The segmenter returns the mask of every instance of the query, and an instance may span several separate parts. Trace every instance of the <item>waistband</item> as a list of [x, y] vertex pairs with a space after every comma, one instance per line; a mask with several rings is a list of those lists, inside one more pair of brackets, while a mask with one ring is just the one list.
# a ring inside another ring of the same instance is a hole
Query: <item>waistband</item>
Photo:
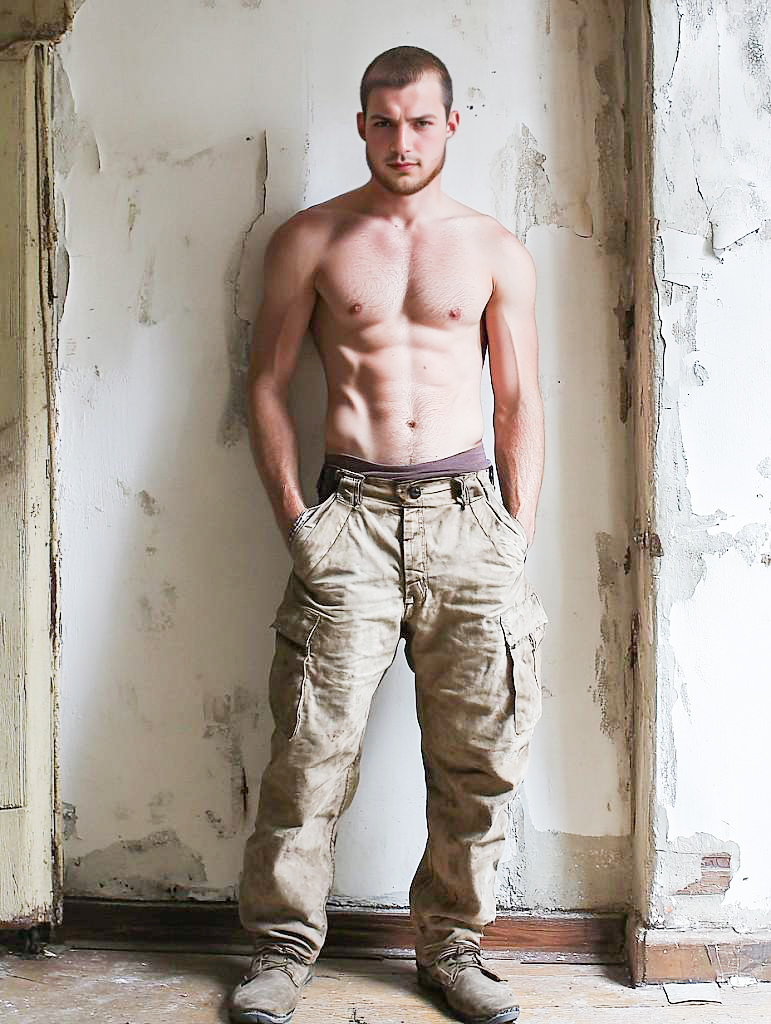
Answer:
[[440, 476], [467, 474], [489, 469], [491, 464], [485, 453], [484, 445], [482, 441], [472, 448], [438, 460], [409, 465], [398, 465], [374, 463], [342, 453], [327, 453], [325, 457], [325, 465], [369, 476], [392, 480], [413, 480], [433, 478]]
[[[437, 506], [457, 501], [463, 506], [482, 497], [493, 489], [492, 466], [488, 471], [438, 476], [434, 478], [414, 480], [389, 480], [352, 472], [325, 465], [319, 483], [319, 495], [322, 500], [335, 492], [338, 499], [345, 501], [356, 507], [365, 497], [400, 506]], [[322, 478], [326, 469], [334, 473], [334, 479], [325, 479], [326, 486], [322, 487]]]

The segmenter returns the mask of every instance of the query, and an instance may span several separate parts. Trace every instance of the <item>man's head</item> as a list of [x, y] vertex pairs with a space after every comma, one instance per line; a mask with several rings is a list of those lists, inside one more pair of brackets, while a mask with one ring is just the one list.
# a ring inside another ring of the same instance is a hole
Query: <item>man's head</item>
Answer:
[[452, 82], [444, 63], [429, 51], [413, 46], [400, 46], [384, 52], [371, 62], [362, 78], [360, 91], [362, 110], [357, 116], [359, 135], [365, 140], [367, 162], [374, 178], [387, 190], [399, 195], [411, 195], [426, 187], [440, 172], [444, 164], [447, 140], [458, 128], [458, 112], [452, 110]]

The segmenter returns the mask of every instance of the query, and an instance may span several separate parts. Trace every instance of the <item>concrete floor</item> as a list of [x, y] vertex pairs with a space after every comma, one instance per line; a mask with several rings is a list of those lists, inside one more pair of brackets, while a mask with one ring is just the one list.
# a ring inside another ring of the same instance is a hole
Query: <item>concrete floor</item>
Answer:
[[[249, 965], [249, 956], [89, 949], [49, 946], [50, 955], [24, 956], [8, 951], [0, 953], [0, 1020], [12, 1024], [81, 1024], [94, 1020], [104, 1024], [211, 1024], [228, 1021], [223, 999]], [[491, 966], [512, 982], [520, 1002], [522, 1024], [758, 1024], [771, 1022], [771, 982], [736, 988], [720, 986], [723, 1004], [669, 1004], [662, 986], [630, 987], [625, 970], [617, 966], [519, 963], [511, 960], [494, 960]], [[334, 959], [320, 959], [313, 982], [306, 988], [292, 1024], [436, 1024], [454, 1019], [442, 1010], [440, 1003], [417, 988], [412, 959]]]

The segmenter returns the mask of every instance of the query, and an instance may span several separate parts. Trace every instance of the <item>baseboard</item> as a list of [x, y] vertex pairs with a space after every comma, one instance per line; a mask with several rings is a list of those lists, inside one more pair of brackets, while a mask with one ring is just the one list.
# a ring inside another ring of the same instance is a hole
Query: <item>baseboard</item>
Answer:
[[[248, 954], [251, 949], [249, 937], [240, 924], [236, 904], [219, 902], [167, 902], [102, 900], [94, 898], [64, 898], [63, 923], [52, 931], [51, 941], [84, 948], [149, 949], [176, 951]], [[497, 956], [535, 962], [624, 963], [625, 913], [580, 913], [535, 915], [502, 913], [486, 932], [482, 947]], [[347, 911], [330, 909], [328, 934], [324, 949], [324, 956], [414, 956], [413, 932], [408, 914], [403, 911]]]
[[627, 947], [630, 971], [634, 985], [670, 982], [707, 981], [723, 982], [734, 976], [753, 978], [759, 981], [771, 981], [771, 930], [748, 933], [739, 933], [730, 928], [680, 931], [672, 929], [646, 927], [630, 914], [627, 925]]

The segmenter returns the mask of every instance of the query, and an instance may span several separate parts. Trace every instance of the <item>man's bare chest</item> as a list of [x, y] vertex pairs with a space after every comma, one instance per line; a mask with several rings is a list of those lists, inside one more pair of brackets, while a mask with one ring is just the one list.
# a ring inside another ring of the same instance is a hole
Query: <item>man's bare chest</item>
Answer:
[[332, 245], [317, 275], [316, 287], [323, 302], [334, 320], [353, 329], [400, 319], [419, 325], [440, 327], [479, 324], [492, 290], [492, 278], [484, 257], [456, 237], [439, 237], [432, 240], [409, 241], [398, 238], [373, 237], [363, 233]]

